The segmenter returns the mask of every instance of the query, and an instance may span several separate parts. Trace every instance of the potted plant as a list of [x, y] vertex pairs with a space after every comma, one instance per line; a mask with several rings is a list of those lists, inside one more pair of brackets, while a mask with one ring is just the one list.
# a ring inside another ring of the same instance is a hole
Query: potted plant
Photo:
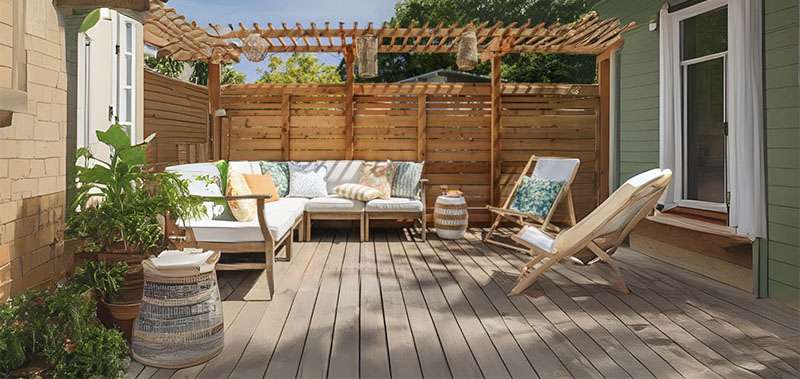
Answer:
[[167, 243], [164, 233], [164, 215], [168, 214], [176, 218], [196, 217], [203, 213], [202, 199], [190, 195], [187, 182], [174, 173], [158, 172], [147, 169], [146, 148], [155, 135], [148, 136], [143, 143], [134, 145], [130, 143], [130, 138], [120, 125], [114, 124], [105, 131], [97, 131], [98, 140], [109, 148], [110, 156], [107, 162], [84, 148], [76, 150], [75, 175], [75, 197], [71, 207], [73, 211], [67, 218], [67, 235], [78, 240], [77, 262], [95, 261], [112, 262], [124, 262], [128, 266], [121, 286], [114, 297], [99, 302], [100, 307], [107, 307], [112, 319], [122, 315], [130, 321], [116, 319], [114, 324], [130, 337], [130, 329], [126, 328], [137, 315], [143, 288], [142, 260], [166, 247]]

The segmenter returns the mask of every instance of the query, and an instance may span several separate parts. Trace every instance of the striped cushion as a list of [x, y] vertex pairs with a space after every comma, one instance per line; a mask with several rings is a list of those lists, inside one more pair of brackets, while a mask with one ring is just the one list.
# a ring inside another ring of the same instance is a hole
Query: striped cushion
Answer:
[[368, 201], [382, 197], [382, 193], [378, 190], [374, 188], [359, 184], [352, 183], [348, 183], [337, 186], [334, 190], [336, 194], [344, 198], [364, 201]]
[[424, 162], [422, 163], [410, 162], [394, 162], [394, 174], [391, 191], [392, 197], [396, 197], [414, 199], [418, 199], [420, 194], [420, 181], [422, 174]]

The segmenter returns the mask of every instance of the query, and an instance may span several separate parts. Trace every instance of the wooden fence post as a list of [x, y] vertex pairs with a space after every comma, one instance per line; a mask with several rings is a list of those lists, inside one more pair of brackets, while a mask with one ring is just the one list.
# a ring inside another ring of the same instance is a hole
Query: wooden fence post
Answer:
[[499, 137], [501, 114], [501, 63], [502, 55], [496, 54], [491, 57], [491, 117], [490, 148], [490, 204], [495, 206], [499, 204], [500, 194], [500, 188], [499, 190], [501, 165], [500, 158], [500, 141]]
[[610, 129], [610, 57], [606, 55], [597, 56], [597, 70], [599, 97], [598, 128], [596, 136], [596, 155], [597, 159], [596, 168], [596, 179], [597, 203], [598, 205], [606, 199], [609, 195], [609, 164], [610, 158], [609, 153], [610, 137], [609, 133]]
[[282, 120], [281, 123], [281, 150], [282, 160], [286, 161], [290, 161], [290, 142], [291, 132], [290, 130], [291, 112], [290, 108], [291, 104], [291, 95], [285, 93], [282, 98], [281, 111]]
[[417, 161], [421, 162], [426, 160], [427, 140], [427, 94], [420, 94], [418, 97], [417, 124]]
[[353, 113], [354, 89], [354, 50], [352, 45], [345, 46], [344, 54], [346, 70], [345, 93], [345, 159], [349, 160], [353, 159], [354, 153]]
[[219, 108], [220, 102], [221, 79], [220, 76], [220, 64], [208, 62], [208, 79], [207, 83], [209, 107], [208, 111], [210, 123], [209, 126], [212, 129], [213, 143], [212, 153], [213, 159], [221, 159], [222, 155], [221, 145], [223, 136], [220, 130], [221, 128], [218, 117], [215, 116], [215, 112]]

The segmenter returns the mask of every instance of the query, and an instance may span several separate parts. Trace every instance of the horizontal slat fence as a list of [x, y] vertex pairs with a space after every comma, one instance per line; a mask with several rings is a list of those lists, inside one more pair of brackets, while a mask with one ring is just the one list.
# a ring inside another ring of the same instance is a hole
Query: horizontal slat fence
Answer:
[[[483, 207], [489, 203], [491, 194], [491, 104], [488, 84], [463, 83], [424, 84], [356, 84], [354, 88], [352, 121], [345, 118], [345, 89], [343, 85], [286, 85], [254, 84], [227, 86], [222, 89], [221, 105], [228, 113], [222, 120], [222, 158], [234, 160], [292, 160], [345, 159], [349, 148], [354, 159], [375, 160], [425, 160], [425, 176], [430, 180], [428, 204], [432, 207], [441, 185], [460, 188], [464, 191], [471, 209], [471, 222], [486, 222], [489, 218]], [[498, 157], [501, 169], [498, 182], [502, 202], [505, 198], [530, 154], [575, 157], [582, 159], [582, 166], [573, 189], [579, 218], [593, 209], [597, 201], [596, 164], [597, 146], [597, 86], [591, 85], [504, 84], [502, 90]], [[352, 128], [352, 141], [347, 141], [348, 127]]]
[[208, 138], [208, 96], [206, 87], [193, 84], [164, 76], [145, 69], [144, 80], [144, 136], [155, 133], [157, 138], [149, 146], [147, 154], [149, 163], [155, 166], [163, 166], [180, 163], [203, 161], [207, 160]]

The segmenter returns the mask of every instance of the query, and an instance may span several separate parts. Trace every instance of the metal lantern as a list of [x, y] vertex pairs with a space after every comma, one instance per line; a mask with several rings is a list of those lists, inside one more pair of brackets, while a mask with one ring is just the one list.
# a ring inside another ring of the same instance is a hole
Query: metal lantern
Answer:
[[269, 43], [258, 33], [251, 33], [242, 40], [242, 51], [247, 59], [252, 62], [260, 62], [265, 58], [269, 50]]
[[359, 77], [366, 78], [372, 78], [378, 76], [378, 64], [377, 60], [378, 46], [378, 40], [376, 36], [372, 35], [364, 35], [357, 38], [356, 43], [357, 55], [356, 59], [358, 68]]
[[474, 69], [478, 62], [478, 54], [477, 37], [475, 31], [467, 31], [462, 34], [459, 45], [456, 63], [460, 70], [470, 70]]

